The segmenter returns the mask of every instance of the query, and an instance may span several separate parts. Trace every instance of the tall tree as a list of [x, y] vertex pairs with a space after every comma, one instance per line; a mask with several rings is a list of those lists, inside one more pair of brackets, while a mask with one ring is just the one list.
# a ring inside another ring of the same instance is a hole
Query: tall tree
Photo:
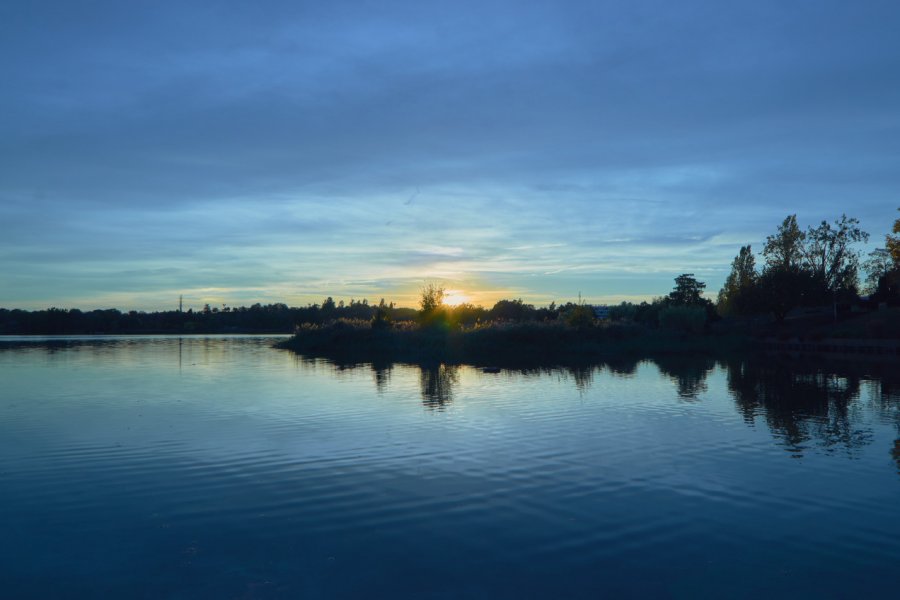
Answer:
[[[886, 247], [894, 262], [895, 266], [900, 267], [900, 235], [892, 235], [888, 234], [886, 237]], [[900, 234], [900, 217], [893, 223], [892, 234]]]
[[732, 265], [732, 269], [718, 295], [717, 307], [720, 314], [726, 315], [743, 312], [742, 297], [748, 294], [757, 281], [758, 275], [756, 271], [755, 260], [750, 245], [742, 246]]
[[790, 269], [799, 265], [803, 257], [804, 234], [797, 225], [796, 214], [786, 217], [775, 234], [767, 237], [763, 251], [766, 261], [766, 269]]
[[865, 263], [864, 267], [868, 274], [867, 281], [867, 290], [871, 295], [872, 299], [881, 302], [887, 302], [893, 305], [900, 304], [900, 234], [900, 217], [893, 223], [892, 234], [885, 235], [885, 248], [878, 248], [869, 255], [870, 259]]
[[704, 305], [704, 300], [702, 297], [702, 293], [706, 286], [705, 283], [697, 281], [693, 273], [686, 273], [675, 278], [676, 286], [667, 298], [672, 305], [683, 306], [687, 306]]
[[765, 270], [760, 276], [755, 288], [754, 307], [761, 312], [767, 312], [773, 314], [777, 321], [783, 321], [789, 312], [797, 306], [820, 306], [828, 301], [831, 295], [824, 282], [820, 276], [808, 270], [797, 267], [791, 268], [773, 268]]
[[852, 244], [868, 241], [869, 234], [861, 230], [858, 220], [842, 215], [840, 219], [836, 220], [833, 227], [824, 220], [817, 228], [809, 227], [806, 236], [806, 243], [803, 247], [803, 257], [804, 267], [823, 278], [828, 288], [833, 292], [856, 289], [858, 281], [860, 251], [853, 249]]
[[867, 273], [866, 284], [865, 288], [866, 292], [871, 294], [875, 292], [878, 288], [880, 280], [896, 268], [896, 264], [889, 250], [885, 248], [878, 248], [869, 254], [869, 259], [864, 263], [863, 267]]
[[427, 283], [422, 289], [420, 295], [420, 306], [422, 315], [429, 315], [442, 305], [445, 294], [445, 287], [434, 283]]

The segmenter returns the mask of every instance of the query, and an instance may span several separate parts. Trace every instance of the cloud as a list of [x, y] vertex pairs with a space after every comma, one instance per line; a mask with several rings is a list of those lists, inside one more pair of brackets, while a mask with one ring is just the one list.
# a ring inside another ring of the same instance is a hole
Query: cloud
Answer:
[[4, 10], [0, 24], [0, 70], [9, 93], [0, 95], [0, 304], [84, 301], [134, 291], [217, 288], [244, 299], [276, 290], [300, 301], [328, 293], [407, 293], [414, 281], [437, 276], [541, 298], [578, 289], [600, 295], [665, 293], [678, 272], [706, 273], [716, 288], [741, 243], [760, 243], [789, 211], [810, 223], [849, 212], [878, 238], [891, 222], [900, 185], [897, 155], [900, 9], [891, 3], [790, 5], [763, 1], [739, 7], [692, 3], [568, 3], [558, 6], [485, 1], [445, 5], [390, 1], [351, 10], [332, 3], [128, 3], [28, 3]]

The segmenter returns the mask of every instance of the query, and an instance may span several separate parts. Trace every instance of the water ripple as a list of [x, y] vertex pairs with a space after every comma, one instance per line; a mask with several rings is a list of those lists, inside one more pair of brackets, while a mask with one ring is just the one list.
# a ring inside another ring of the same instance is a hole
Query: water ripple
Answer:
[[900, 436], [900, 417], [891, 381], [787, 371], [779, 366], [689, 365], [637, 363], [625, 376], [610, 368], [484, 373], [463, 366], [431, 371], [397, 364], [375, 375], [370, 367], [342, 368], [272, 350], [265, 338], [163, 339], [66, 340], [45, 345], [20, 340], [0, 351], [0, 492], [3, 498], [0, 586], [14, 597], [448, 597], [747, 596], [813, 595], [842, 597], [893, 590], [900, 551], [900, 480], [892, 453]]

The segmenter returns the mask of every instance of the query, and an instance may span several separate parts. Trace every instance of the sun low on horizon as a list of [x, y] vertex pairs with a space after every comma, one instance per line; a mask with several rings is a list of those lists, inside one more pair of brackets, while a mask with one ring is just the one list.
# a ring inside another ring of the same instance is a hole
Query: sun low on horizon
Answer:
[[451, 307], [455, 307], [464, 304], [472, 302], [472, 297], [462, 290], [456, 289], [449, 289], [445, 291], [443, 299], [443, 304]]

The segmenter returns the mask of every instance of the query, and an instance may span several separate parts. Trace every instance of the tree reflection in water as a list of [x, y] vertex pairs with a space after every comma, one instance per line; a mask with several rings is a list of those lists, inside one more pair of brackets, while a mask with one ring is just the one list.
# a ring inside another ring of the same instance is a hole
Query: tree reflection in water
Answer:
[[380, 394], [384, 394], [390, 381], [393, 363], [386, 361], [377, 361], [379, 362], [374, 362], [370, 365], [373, 375], [377, 391]]
[[606, 361], [604, 365], [612, 374], [624, 377], [630, 377], [636, 375], [638, 366], [644, 361], [635, 358], [623, 357], [614, 357]]
[[[512, 370], [526, 377], [555, 376], [565, 380], [571, 378], [577, 390], [584, 394], [592, 386], [597, 372], [604, 370], [617, 377], [633, 377], [641, 363], [653, 362], [661, 374], [674, 382], [679, 400], [698, 401], [708, 390], [708, 376], [718, 369], [726, 375], [727, 388], [738, 412], [750, 427], [762, 421], [775, 438], [793, 455], [799, 457], [812, 448], [851, 456], [874, 440], [874, 431], [861, 413], [874, 407], [860, 405], [861, 387], [866, 385], [881, 421], [897, 426], [897, 439], [890, 451], [900, 473], [900, 372], [894, 364], [879, 368], [849, 364], [827, 365], [819, 361], [744, 359], [728, 359], [717, 362], [710, 357], [670, 356], [647, 361], [618, 358], [614, 361], [566, 367], [534, 367]], [[422, 404], [430, 410], [442, 410], [453, 401], [455, 388], [459, 381], [461, 365], [419, 365], [419, 381]], [[384, 393], [390, 382], [393, 363], [370, 364], [377, 392]], [[354, 368], [349, 365], [335, 365], [339, 368]]]
[[878, 398], [880, 416], [884, 422], [889, 422], [894, 424], [898, 432], [898, 436], [891, 449], [891, 456], [897, 464], [898, 472], [900, 474], [900, 372], [893, 377], [881, 377], [873, 382], [877, 388], [875, 396]]
[[894, 441], [894, 445], [891, 451], [891, 454], [898, 466], [898, 474], [900, 474], [900, 437]]
[[441, 364], [437, 366], [420, 366], [420, 385], [423, 404], [428, 408], [434, 410], [443, 410], [445, 405], [453, 401], [453, 388], [459, 381], [459, 366]]
[[863, 420], [854, 414], [859, 410], [858, 401], [862, 376], [851, 368], [834, 369], [808, 363], [731, 361], [727, 363], [728, 387], [739, 410], [748, 424], [754, 424], [757, 417], [762, 417], [774, 435], [783, 440], [785, 446], [796, 456], [801, 456], [810, 444], [815, 444], [829, 452], [841, 451], [849, 454], [873, 441], [874, 433], [871, 428], [857, 426]]
[[653, 360], [662, 374], [674, 380], [677, 386], [677, 393], [680, 399], [690, 401], [698, 401], [699, 395], [707, 391], [706, 379], [716, 366], [716, 362], [712, 359], [707, 357], [696, 357], [677, 355], [672, 355]]
[[583, 365], [579, 366], [574, 366], [567, 369], [568, 374], [571, 375], [579, 392], [583, 394], [589, 389], [593, 381], [595, 366], [591, 365], [588, 366]]

